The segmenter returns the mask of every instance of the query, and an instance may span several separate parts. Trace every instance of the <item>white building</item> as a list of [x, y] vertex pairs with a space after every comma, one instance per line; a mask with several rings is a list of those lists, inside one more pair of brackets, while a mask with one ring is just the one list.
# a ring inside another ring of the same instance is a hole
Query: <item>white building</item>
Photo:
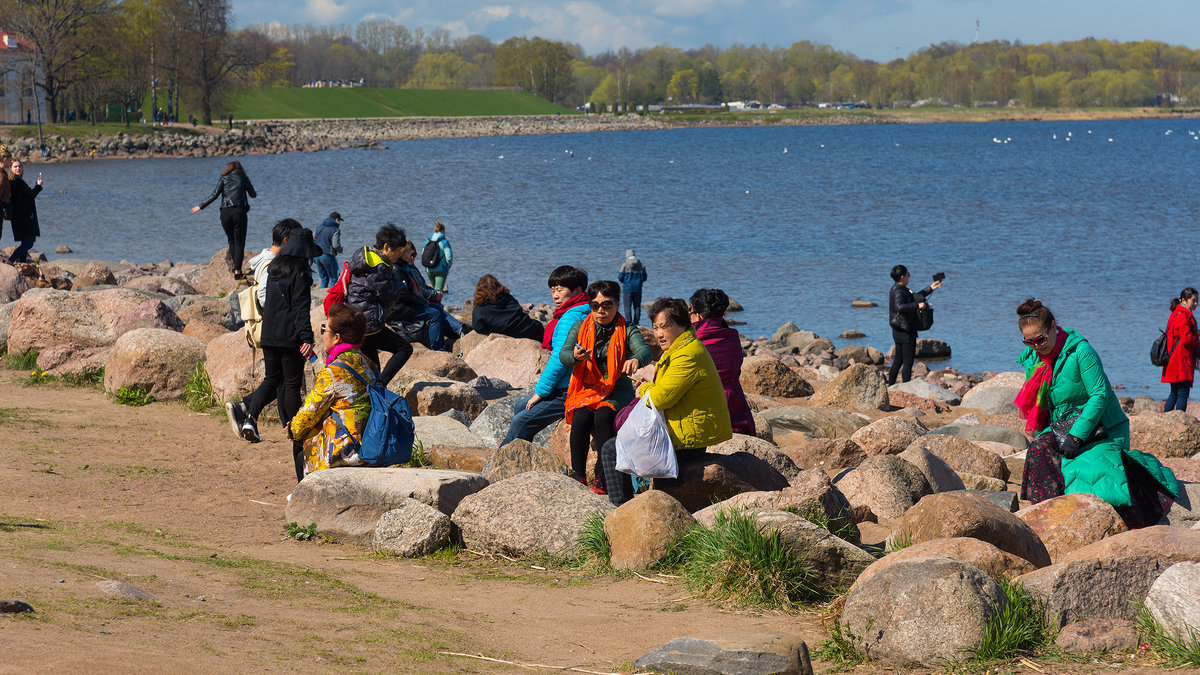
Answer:
[[34, 86], [34, 82], [41, 77], [41, 70], [35, 66], [35, 56], [32, 44], [10, 33], [0, 30], [0, 123], [9, 124], [35, 123], [39, 116], [39, 106], [44, 117], [46, 109], [46, 101], [35, 102], [34, 92], [39, 90]]

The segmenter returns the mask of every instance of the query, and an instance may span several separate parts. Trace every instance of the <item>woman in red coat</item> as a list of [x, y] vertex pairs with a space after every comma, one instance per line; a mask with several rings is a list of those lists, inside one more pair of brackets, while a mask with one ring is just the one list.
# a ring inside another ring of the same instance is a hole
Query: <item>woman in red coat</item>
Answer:
[[1197, 347], [1200, 343], [1197, 326], [1193, 313], [1198, 303], [1198, 294], [1196, 288], [1188, 287], [1181, 292], [1180, 297], [1171, 301], [1172, 312], [1167, 325], [1167, 344], [1171, 354], [1170, 359], [1163, 369], [1161, 382], [1170, 384], [1170, 392], [1164, 404], [1164, 411], [1181, 410], [1186, 412], [1188, 399], [1193, 380], [1193, 371], [1195, 367]]

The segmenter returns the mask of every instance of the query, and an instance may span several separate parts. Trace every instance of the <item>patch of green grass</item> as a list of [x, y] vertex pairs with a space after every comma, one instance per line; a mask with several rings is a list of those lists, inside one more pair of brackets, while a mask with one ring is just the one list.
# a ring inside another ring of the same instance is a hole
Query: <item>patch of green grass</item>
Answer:
[[84, 388], [98, 388], [103, 386], [104, 372], [104, 365], [97, 366], [89, 366], [76, 373], [64, 373], [60, 378], [61, 382], [68, 386]]
[[604, 516], [599, 513], [593, 513], [587, 517], [578, 537], [578, 544], [582, 557], [594, 559], [605, 566], [609, 563], [611, 549], [607, 535], [604, 528]]
[[1186, 636], [1169, 635], [1145, 606], [1139, 603], [1139, 611], [1135, 621], [1139, 634], [1139, 642], [1146, 645], [1151, 655], [1157, 657], [1166, 666], [1172, 668], [1185, 666], [1200, 667], [1200, 633], [1188, 627]]
[[144, 390], [136, 388], [122, 387], [113, 396], [114, 400], [118, 403], [123, 405], [138, 406], [146, 405], [155, 402], [156, 399], [150, 394]]
[[56, 428], [55, 424], [40, 416], [38, 411], [32, 409], [14, 408], [0, 408], [0, 426], [8, 426], [27, 425], [36, 426], [44, 428]]
[[21, 353], [7, 353], [4, 358], [4, 364], [6, 369], [20, 371], [37, 369], [37, 359], [40, 352], [36, 349], [32, 349]]
[[914, 544], [912, 533], [906, 529], [898, 532], [888, 539], [884, 552], [885, 555], [910, 547]]
[[[131, 136], [150, 136], [156, 134], [183, 136], [191, 136], [203, 133], [192, 129], [190, 125], [176, 125], [172, 127], [156, 127], [150, 124], [131, 123], [128, 127], [118, 122], [102, 122], [94, 125], [89, 122], [73, 122], [58, 124], [43, 124], [43, 133], [47, 138], [58, 135], [68, 139], [77, 138], [84, 140], [104, 136], [112, 136], [122, 132]], [[36, 126], [15, 125], [5, 125], [4, 130], [5, 137], [14, 139], [27, 138], [37, 138], [38, 130]]]
[[52, 383], [57, 381], [57, 377], [49, 374], [48, 372], [35, 367], [24, 380], [24, 384], [28, 386], [37, 386]]
[[317, 526], [315, 522], [307, 526], [301, 526], [293, 521], [285, 527], [283, 539], [293, 538], [299, 541], [305, 541], [318, 539], [320, 535], [317, 530]]
[[575, 114], [574, 110], [562, 107], [526, 92], [512, 91], [391, 89], [385, 88], [278, 88], [242, 88], [234, 90], [229, 98], [235, 120], [261, 119], [356, 118], [430, 116], [538, 115]]
[[852, 668], [868, 662], [869, 658], [856, 647], [855, 642], [858, 638], [849, 629], [848, 624], [844, 626], [836, 620], [829, 627], [827, 636], [814, 650], [813, 655], [820, 660], [832, 662], [834, 667], [824, 672], [833, 673]]
[[432, 460], [422, 441], [416, 439], [414, 447], [409, 462], [400, 466], [405, 466], [413, 468], [419, 468], [428, 466], [432, 466]]
[[1006, 599], [1004, 609], [992, 616], [984, 630], [979, 647], [975, 650], [974, 659], [979, 662], [987, 662], [1030, 653], [1052, 642], [1055, 632], [1046, 619], [1044, 603], [1021, 585], [1002, 577], [998, 581]]
[[203, 412], [216, 406], [217, 399], [209, 377], [203, 363], [198, 363], [190, 374], [183, 391], [183, 400], [186, 407], [197, 412]]
[[844, 539], [856, 538], [858, 534], [855, 522], [840, 518], [831, 519], [821, 505], [815, 501], [810, 501], [805, 504], [803, 509], [793, 506], [784, 507], [782, 510], [798, 515], [811, 523], [824, 529], [835, 536]]
[[712, 529], [697, 525], [683, 532], [672, 544], [662, 566], [679, 568], [690, 590], [700, 595], [743, 605], [783, 609], [790, 609], [801, 603], [819, 598], [822, 594], [810, 581], [813, 573], [808, 562], [796, 555], [785, 543], [777, 530], [761, 531], [754, 517], [743, 511], [717, 511]]

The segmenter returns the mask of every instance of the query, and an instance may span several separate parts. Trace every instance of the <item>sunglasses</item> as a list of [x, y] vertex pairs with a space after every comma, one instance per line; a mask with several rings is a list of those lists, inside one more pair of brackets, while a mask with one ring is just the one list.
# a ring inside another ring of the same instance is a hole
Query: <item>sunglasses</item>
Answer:
[[324, 335], [327, 331], [326, 325], [322, 324], [320, 328], [320, 333]]
[[603, 309], [607, 311], [612, 310], [615, 306], [615, 302], [611, 300], [607, 300], [602, 302], [591, 302], [590, 307], [593, 311], [597, 311]]
[[1037, 337], [1029, 339], [1022, 339], [1021, 342], [1028, 346], [1035, 347], [1039, 347], [1046, 343], [1048, 339], [1048, 333]]

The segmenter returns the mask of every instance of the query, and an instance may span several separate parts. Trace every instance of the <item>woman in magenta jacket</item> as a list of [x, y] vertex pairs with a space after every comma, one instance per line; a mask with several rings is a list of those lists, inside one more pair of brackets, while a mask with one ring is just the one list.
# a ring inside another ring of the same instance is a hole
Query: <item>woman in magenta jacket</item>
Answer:
[[1188, 287], [1181, 292], [1179, 297], [1171, 301], [1172, 312], [1167, 325], [1167, 345], [1171, 352], [1170, 360], [1163, 368], [1161, 382], [1170, 384], [1170, 392], [1164, 404], [1164, 411], [1181, 410], [1186, 412], [1188, 399], [1193, 380], [1196, 351], [1200, 341], [1193, 312], [1198, 305], [1198, 294], [1196, 288]]
[[737, 331], [729, 327], [723, 317], [729, 305], [729, 298], [721, 289], [701, 289], [694, 293], [689, 302], [692, 323], [698, 337], [707, 349], [717, 367], [724, 389], [732, 424], [733, 432], [753, 436], [756, 431], [753, 417], [740, 383], [740, 371], [743, 359], [740, 337]]

